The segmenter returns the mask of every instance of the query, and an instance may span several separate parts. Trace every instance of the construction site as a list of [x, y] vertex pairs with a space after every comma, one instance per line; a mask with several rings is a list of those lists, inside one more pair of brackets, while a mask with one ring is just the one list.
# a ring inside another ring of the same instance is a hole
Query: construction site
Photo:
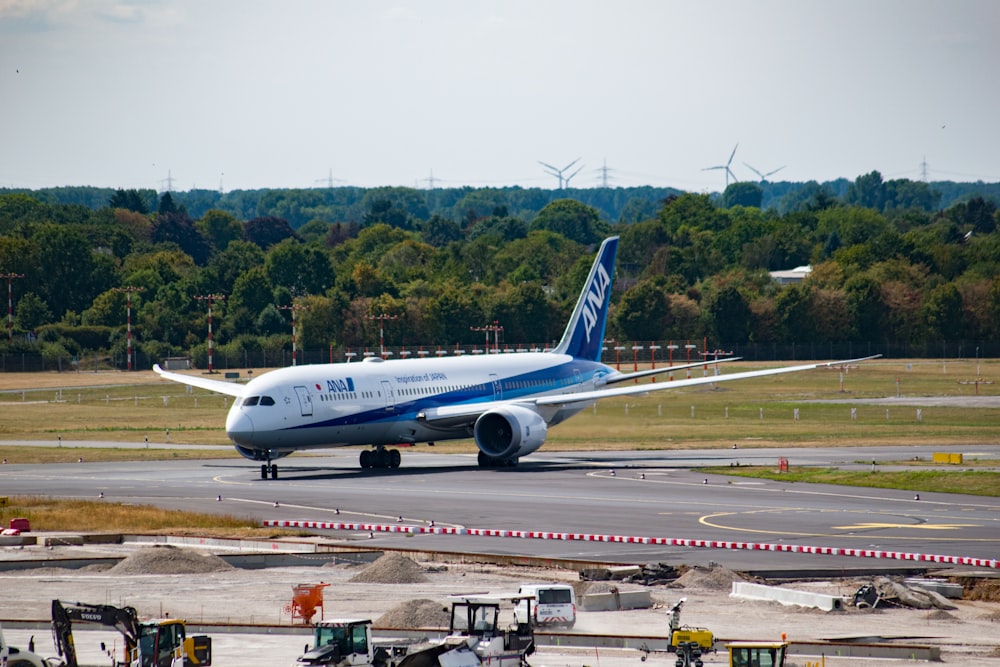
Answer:
[[[1000, 581], [976, 572], [928, 571], [919, 577], [877, 576], [769, 581], [712, 564], [567, 567], [486, 556], [362, 549], [346, 541], [312, 540], [277, 553], [249, 545], [174, 546], [165, 538], [118, 540], [94, 537], [67, 544], [39, 535], [27, 542], [0, 546], [0, 623], [10, 654], [4, 657], [7, 667], [35, 667], [115, 664], [266, 667], [277, 665], [390, 665], [404, 667], [546, 666], [707, 665], [889, 665], [904, 660], [975, 666], [1000, 664]], [[526, 605], [539, 604], [535, 584], [561, 584], [572, 588], [574, 621], [535, 626], [537, 611], [515, 617], [519, 588], [533, 591]], [[58, 644], [72, 625], [72, 659]], [[159, 650], [154, 655], [139, 646], [151, 632]], [[750, 641], [769, 648], [740, 648]], [[27, 661], [28, 650], [44, 663]]]

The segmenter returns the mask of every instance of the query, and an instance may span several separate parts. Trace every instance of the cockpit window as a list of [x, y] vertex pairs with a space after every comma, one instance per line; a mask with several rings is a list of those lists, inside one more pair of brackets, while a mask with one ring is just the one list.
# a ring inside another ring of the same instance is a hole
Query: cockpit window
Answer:
[[273, 398], [265, 395], [260, 398], [260, 406], [272, 406], [276, 404]]
[[260, 397], [256, 396], [252, 396], [246, 398], [243, 403], [243, 406], [253, 406], [257, 405]]

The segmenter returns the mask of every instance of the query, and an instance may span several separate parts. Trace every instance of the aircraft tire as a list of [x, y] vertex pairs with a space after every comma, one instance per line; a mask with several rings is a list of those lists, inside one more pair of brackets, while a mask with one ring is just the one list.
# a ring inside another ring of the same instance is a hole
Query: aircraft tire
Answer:
[[272, 480], [274, 480], [278, 479], [278, 468], [277, 464], [271, 464], [270, 469], [270, 476]]
[[264, 480], [268, 479], [268, 465], [266, 464], [261, 464], [260, 469], [260, 475], [262, 480]]
[[394, 468], [399, 468], [401, 463], [401, 452], [397, 449], [389, 450], [389, 467]]
[[359, 459], [360, 461], [360, 466], [363, 468], [372, 468], [372, 450], [365, 449], [361, 451]]

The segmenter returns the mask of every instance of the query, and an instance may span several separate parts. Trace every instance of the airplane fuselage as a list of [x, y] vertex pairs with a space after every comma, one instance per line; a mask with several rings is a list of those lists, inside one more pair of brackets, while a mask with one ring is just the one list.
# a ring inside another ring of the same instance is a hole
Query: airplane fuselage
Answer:
[[[225, 430], [234, 443], [250, 450], [284, 452], [313, 447], [402, 444], [472, 437], [468, 419], [457, 419], [451, 424], [446, 417], [428, 421], [427, 415], [478, 404], [513, 403], [532, 397], [568, 394], [594, 390], [618, 372], [603, 364], [554, 353], [516, 353], [512, 354], [385, 361], [373, 356], [361, 362], [299, 366], [272, 371], [251, 381], [229, 411]], [[590, 401], [550, 409], [542, 413], [547, 425], [557, 424], [590, 405]]]

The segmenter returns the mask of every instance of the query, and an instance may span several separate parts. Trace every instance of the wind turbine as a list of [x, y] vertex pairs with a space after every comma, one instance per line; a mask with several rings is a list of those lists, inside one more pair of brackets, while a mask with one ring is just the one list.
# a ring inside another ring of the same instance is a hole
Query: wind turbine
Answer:
[[730, 167], [732, 161], [739, 144], [737, 143], [732, 152], [728, 160], [725, 164], [704, 168], [702, 170], [725, 170], [726, 186], [727, 188], [729, 184], [729, 179], [731, 175], [734, 182], [738, 182], [738, 180]]
[[785, 168], [785, 165], [778, 168], [765, 173], [762, 173], [758, 170], [752, 166], [745, 162], [742, 163], [759, 176], [762, 183], [767, 181], [767, 178], [772, 175]]
[[546, 173], [557, 177], [559, 182], [559, 189], [562, 190], [569, 185], [569, 181], [583, 169], [583, 164], [567, 177], [564, 178], [563, 173], [567, 171], [581, 159], [579, 157], [561, 169], [555, 167], [539, 160], [538, 163], [547, 168]]

